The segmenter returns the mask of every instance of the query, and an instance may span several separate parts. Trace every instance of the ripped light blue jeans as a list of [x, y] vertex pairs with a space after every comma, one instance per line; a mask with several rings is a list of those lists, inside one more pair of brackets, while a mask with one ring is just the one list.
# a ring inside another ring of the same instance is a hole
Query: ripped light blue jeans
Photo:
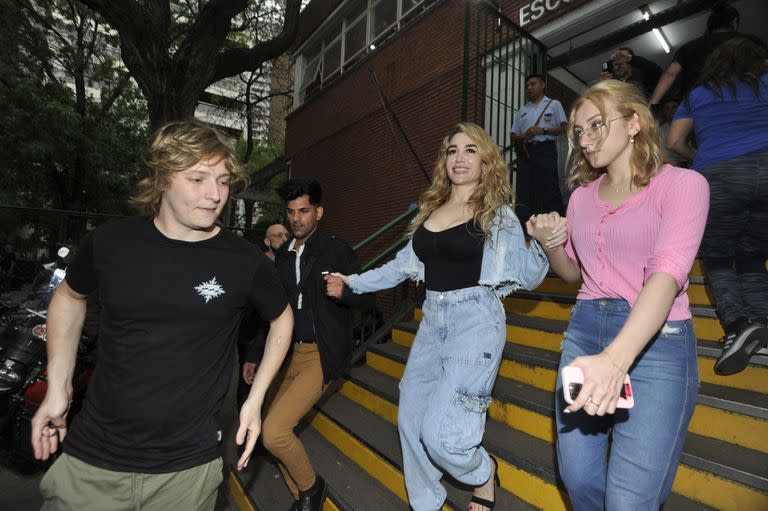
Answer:
[[441, 508], [447, 493], [440, 483], [443, 470], [462, 483], [473, 486], [483, 485], [491, 476], [492, 464], [488, 454], [481, 445], [485, 428], [486, 412], [491, 400], [491, 392], [499, 367], [505, 342], [505, 316], [502, 303], [490, 289], [479, 286], [444, 292], [428, 291], [423, 307], [423, 317], [410, 353], [400, 388], [398, 426], [403, 456], [404, 476], [410, 504], [414, 511], [435, 511]]
[[[556, 393], [557, 453], [560, 473], [575, 511], [657, 511], [669, 495], [680, 458], [688, 427], [697, 400], [698, 376], [696, 341], [691, 320], [668, 321], [636, 359], [629, 372], [635, 403], [633, 409], [618, 409], [614, 415], [591, 416], [581, 411], [571, 414], [562, 413], [566, 405], [562, 392], [562, 382], [558, 376]], [[612, 341], [626, 321], [631, 309], [626, 301], [618, 299], [597, 299], [593, 300], [578, 300], [571, 315], [562, 349], [560, 368], [570, 363], [576, 356], [599, 354]]]

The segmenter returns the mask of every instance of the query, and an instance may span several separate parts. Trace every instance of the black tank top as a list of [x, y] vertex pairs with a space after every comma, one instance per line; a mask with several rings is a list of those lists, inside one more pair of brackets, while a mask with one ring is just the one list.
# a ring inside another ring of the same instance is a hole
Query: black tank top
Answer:
[[484, 235], [472, 219], [471, 221], [437, 232], [433, 232], [420, 225], [414, 234], [412, 246], [416, 255], [425, 266], [425, 283], [428, 290], [443, 292], [470, 287], [477, 286], [480, 275], [482, 260]]

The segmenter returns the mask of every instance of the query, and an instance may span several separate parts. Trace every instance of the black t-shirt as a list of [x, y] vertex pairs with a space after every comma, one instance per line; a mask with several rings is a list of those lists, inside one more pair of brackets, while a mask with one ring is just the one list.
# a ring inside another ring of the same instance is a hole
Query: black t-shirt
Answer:
[[64, 451], [88, 463], [109, 470], [148, 473], [165, 473], [187, 469], [214, 460], [218, 455], [219, 429], [216, 418], [230, 380], [240, 321], [249, 305], [257, 310], [264, 320], [276, 319], [288, 303], [274, 267], [261, 250], [225, 230], [202, 242], [185, 242], [166, 238], [148, 218], [130, 218], [108, 223], [86, 237], [67, 272], [66, 281], [74, 291], [83, 294], [98, 290], [102, 311], [100, 321], [97, 362], [83, 408], [75, 418], [63, 446]]
[[765, 43], [759, 38], [755, 36], [738, 32], [730, 31], [708, 33], [683, 45], [677, 52], [674, 59], [681, 65], [682, 69], [679, 79], [680, 87], [682, 93], [687, 93], [695, 84], [701, 71], [704, 67], [706, 60], [714, 51], [719, 46], [730, 39], [736, 37], [740, 37], [749, 39], [765, 49]]
[[422, 223], [414, 234], [412, 245], [416, 255], [425, 266], [425, 285], [428, 290], [441, 292], [477, 286], [480, 277], [482, 262], [484, 235], [471, 219], [470, 221], [438, 232], [429, 231]]

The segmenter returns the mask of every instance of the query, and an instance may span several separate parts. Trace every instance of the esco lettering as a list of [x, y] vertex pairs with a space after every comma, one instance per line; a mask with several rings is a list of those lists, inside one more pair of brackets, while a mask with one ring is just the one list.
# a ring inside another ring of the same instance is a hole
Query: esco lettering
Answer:
[[522, 27], [531, 22], [531, 21], [535, 21], [543, 17], [545, 13], [555, 11], [562, 4], [570, 3], [573, 0], [534, 0], [534, 1], [520, 8], [519, 15], [519, 25]]

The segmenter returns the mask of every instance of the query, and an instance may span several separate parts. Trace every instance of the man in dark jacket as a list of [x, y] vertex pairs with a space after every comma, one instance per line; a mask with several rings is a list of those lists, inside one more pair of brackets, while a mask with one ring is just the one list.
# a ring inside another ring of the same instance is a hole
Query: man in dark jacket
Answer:
[[300, 511], [319, 511], [322, 507], [327, 488], [321, 477], [315, 473], [302, 444], [293, 431], [299, 421], [319, 399], [330, 382], [341, 374], [348, 362], [352, 351], [351, 307], [373, 308], [374, 295], [357, 295], [342, 287], [326, 288], [326, 279], [331, 272], [358, 273], [360, 268], [354, 252], [344, 241], [320, 231], [318, 226], [324, 212], [321, 186], [315, 181], [291, 180], [281, 188], [280, 194], [286, 205], [287, 224], [294, 239], [276, 253], [276, 263], [280, 279], [284, 286], [296, 315], [293, 339], [293, 350], [274, 382], [263, 425], [263, 444], [277, 459], [286, 484], [294, 497], [295, 503], [292, 509]]

